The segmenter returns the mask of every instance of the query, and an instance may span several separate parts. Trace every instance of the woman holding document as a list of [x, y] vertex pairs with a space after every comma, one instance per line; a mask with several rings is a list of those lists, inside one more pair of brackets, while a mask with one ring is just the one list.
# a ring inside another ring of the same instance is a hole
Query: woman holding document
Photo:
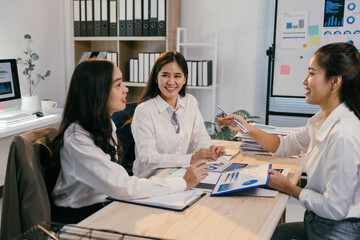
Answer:
[[61, 170], [52, 194], [54, 206], [52, 213], [52, 220], [65, 223], [77, 223], [102, 207], [108, 196], [121, 199], [141, 198], [178, 192], [190, 189], [206, 177], [207, 173], [203, 169], [207, 168], [205, 160], [200, 161], [189, 168], [183, 178], [171, 179], [156, 177], [148, 179], [140, 179], [134, 176], [131, 178], [119, 162], [121, 158], [121, 145], [117, 142], [116, 128], [111, 118], [112, 113], [125, 109], [126, 99], [128, 89], [124, 86], [121, 71], [108, 60], [88, 60], [81, 63], [75, 68], [71, 81], [58, 134], [53, 143], [53, 156], [60, 157]]
[[[333, 43], [319, 48], [309, 63], [308, 74], [303, 81], [305, 88], [305, 99], [308, 104], [318, 104], [322, 109], [310, 119], [305, 127], [299, 131], [284, 137], [275, 136], [264, 132], [247, 123], [242, 117], [233, 114], [217, 120], [225, 126], [237, 127], [231, 118], [238, 120], [249, 130], [248, 134], [262, 146], [277, 156], [284, 157], [293, 155], [301, 151], [306, 153], [303, 157], [306, 161], [305, 169], [308, 177], [306, 188], [301, 188], [293, 184], [281, 174], [273, 170], [269, 170], [270, 176], [269, 186], [297, 198], [306, 209], [303, 223], [279, 225], [274, 234], [272, 239], [300, 239], [308, 237], [310, 239], [360, 239], [360, 103], [360, 55], [358, 51], [353, 45], [345, 43]], [[238, 127], [232, 131], [241, 131]]]
[[[169, 51], [162, 54], [156, 61], [150, 74], [147, 86], [136, 108], [132, 121], [131, 127], [135, 143], [135, 153], [136, 159], [133, 166], [133, 171], [136, 176], [143, 177], [149, 177], [155, 175], [161, 168], [178, 167], [183, 167], [195, 163], [201, 159], [205, 159], [209, 161], [214, 161], [226, 152], [222, 146], [214, 146], [206, 130], [201, 113], [198, 108], [198, 104], [195, 98], [186, 92], [186, 83], [188, 75], [187, 63], [183, 56], [179, 53], [174, 51]], [[193, 154], [188, 150], [191, 143], [194, 147], [196, 152]]]

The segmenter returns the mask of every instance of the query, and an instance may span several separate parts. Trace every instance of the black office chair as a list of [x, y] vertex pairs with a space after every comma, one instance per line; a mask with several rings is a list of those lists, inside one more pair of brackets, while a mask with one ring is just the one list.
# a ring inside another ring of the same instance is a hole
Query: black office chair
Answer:
[[19, 135], [14, 136], [11, 143], [9, 154], [4, 187], [3, 192], [3, 199], [1, 221], [1, 239], [13, 239], [34, 226], [45, 221], [50, 223], [51, 219], [51, 203], [50, 196], [56, 182], [60, 169], [60, 162], [54, 162], [51, 157], [51, 151], [49, 147], [58, 130], [53, 127], [46, 127], [46, 128], [35, 130]]
[[135, 159], [135, 143], [132, 135], [131, 128], [131, 124], [124, 125], [126, 121], [132, 117], [136, 107], [137, 106], [137, 102], [126, 103], [126, 108], [122, 111], [116, 112], [111, 116], [117, 128], [116, 132], [119, 139], [122, 145], [123, 150], [123, 154], [121, 163], [130, 175], [133, 175], [132, 169], [133, 163]]

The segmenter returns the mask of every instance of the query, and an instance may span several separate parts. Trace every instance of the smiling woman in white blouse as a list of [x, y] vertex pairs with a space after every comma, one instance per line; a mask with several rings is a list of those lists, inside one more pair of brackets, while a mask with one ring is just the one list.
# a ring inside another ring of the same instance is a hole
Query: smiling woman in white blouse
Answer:
[[[202, 159], [213, 161], [225, 153], [223, 146], [214, 146], [206, 130], [202, 116], [199, 110], [197, 101], [194, 97], [186, 92], [186, 84], [188, 73], [187, 64], [184, 58], [180, 53], [173, 51], [169, 51], [160, 55], [154, 65], [150, 74], [147, 86], [142, 97], [141, 97], [132, 119], [131, 127], [135, 143], [135, 154], [136, 158], [133, 167], [134, 174], [140, 177], [149, 177], [154, 175], [163, 168], [188, 166]], [[191, 152], [193, 146], [195, 153]]]
[[[334, 43], [319, 48], [309, 63], [308, 74], [303, 81], [305, 88], [305, 99], [308, 104], [315, 104], [320, 106], [321, 110], [310, 119], [305, 127], [299, 131], [284, 137], [280, 137], [268, 134], [254, 127], [238, 116], [233, 115], [217, 120], [225, 126], [235, 126], [229, 118], [235, 118], [247, 127], [249, 131], [249, 135], [265, 148], [277, 156], [291, 156], [301, 151], [306, 153], [303, 157], [306, 161], [305, 170], [309, 179], [304, 189], [293, 184], [284, 176], [273, 170], [269, 170], [270, 174], [269, 186], [297, 198], [306, 209], [303, 223], [285, 224], [279, 225], [274, 234], [272, 239], [325, 239], [360, 239], [360, 88], [360, 55], [358, 51], [353, 45], [345, 43]], [[235, 127], [232, 131], [241, 131]]]

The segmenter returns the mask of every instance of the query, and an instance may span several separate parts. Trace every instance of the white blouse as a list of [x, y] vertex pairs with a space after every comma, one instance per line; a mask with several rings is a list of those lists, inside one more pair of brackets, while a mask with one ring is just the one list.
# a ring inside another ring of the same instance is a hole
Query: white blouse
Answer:
[[[175, 109], [168, 104], [159, 96], [144, 102], [137, 106], [135, 110], [133, 121], [131, 125], [132, 132], [135, 142], [135, 153], [136, 159], [133, 166], [133, 171], [136, 176], [143, 177], [149, 177], [155, 175], [161, 168], [178, 167], [189, 165], [192, 154], [192, 145], [196, 151], [202, 148], [209, 148], [212, 144], [211, 139], [206, 130], [202, 116], [198, 108], [198, 103], [194, 96], [187, 94], [183, 97], [178, 96], [177, 104]], [[179, 133], [175, 133], [178, 127], [171, 119], [175, 110], [176, 112], [180, 127]]]
[[307, 152], [304, 156], [306, 163], [305, 168], [308, 178], [306, 187], [302, 191], [299, 197], [300, 201], [305, 208], [312, 211], [319, 216], [325, 218], [335, 220], [341, 220], [347, 218], [360, 218], [360, 122], [353, 112], [350, 111], [343, 102], [329, 115], [324, 122], [321, 111], [311, 118], [303, 129], [286, 137], [280, 137], [280, 144], [274, 156], [290, 156], [302, 151]]
[[[116, 198], [126, 199], [152, 196], [183, 191], [186, 187], [186, 183], [183, 178], [171, 179], [156, 177], [149, 179], [141, 179], [134, 176], [130, 177], [124, 168], [120, 165], [111, 161], [110, 155], [105, 153], [98, 147], [94, 143], [89, 133], [77, 124], [73, 123], [66, 130], [64, 136], [64, 144], [60, 151], [61, 163], [61, 170], [52, 194], [56, 206], [77, 208], [86, 206], [105, 201], [108, 196]], [[115, 129], [115, 125], [112, 121], [114, 139], [117, 139]]]

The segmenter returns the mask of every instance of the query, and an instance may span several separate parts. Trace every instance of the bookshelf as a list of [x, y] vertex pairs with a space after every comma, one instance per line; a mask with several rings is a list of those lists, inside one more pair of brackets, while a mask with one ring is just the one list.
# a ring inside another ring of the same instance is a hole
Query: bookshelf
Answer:
[[213, 109], [211, 111], [211, 115], [215, 118], [217, 110], [216, 106], [217, 104], [217, 89], [220, 85], [220, 81], [218, 79], [218, 58], [219, 36], [220, 30], [216, 30], [213, 41], [209, 42], [188, 42], [187, 37], [187, 29], [185, 28], [178, 27], [177, 32], [176, 51], [181, 52], [188, 61], [187, 52], [188, 48], [206, 48], [212, 50], [212, 59], [210, 59], [212, 62], [212, 84], [209, 86], [187, 86], [187, 89], [194, 89], [199, 90], [210, 91], [211, 95]]
[[[180, 18], [181, 0], [166, 0], [166, 36], [119, 36], [119, 23], [118, 25], [117, 36], [103, 36], [89, 37], [85, 36], [77, 37], [73, 37], [74, 45], [74, 62], [76, 66], [84, 52], [94, 52], [101, 51], [114, 52], [118, 53], [118, 66], [123, 73], [124, 83], [129, 89], [128, 97], [127, 98], [128, 102], [137, 101], [146, 83], [129, 83], [130, 75], [129, 71], [130, 69], [130, 58], [137, 58], [139, 52], [162, 52], [176, 49], [176, 39], [177, 29], [180, 25]], [[119, 0], [117, 0], [117, 24], [119, 21]]]

